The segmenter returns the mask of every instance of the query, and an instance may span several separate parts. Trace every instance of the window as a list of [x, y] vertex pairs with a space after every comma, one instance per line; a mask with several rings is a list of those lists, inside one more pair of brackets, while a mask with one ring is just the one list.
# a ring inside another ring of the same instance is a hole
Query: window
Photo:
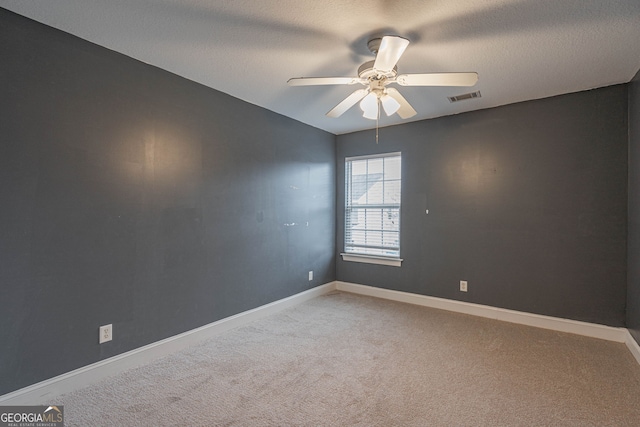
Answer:
[[400, 266], [400, 218], [401, 196], [401, 153], [390, 153], [380, 155], [345, 158], [345, 234], [343, 259], [350, 261], [369, 262]]

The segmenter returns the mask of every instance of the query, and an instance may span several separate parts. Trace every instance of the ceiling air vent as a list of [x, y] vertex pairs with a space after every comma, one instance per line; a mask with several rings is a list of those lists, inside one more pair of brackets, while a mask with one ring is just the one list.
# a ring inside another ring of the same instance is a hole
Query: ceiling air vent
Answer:
[[481, 95], [480, 91], [475, 91], [477, 92], [468, 93], [460, 95], [449, 97], [448, 98], [451, 103], [475, 98], [479, 98], [482, 96]]

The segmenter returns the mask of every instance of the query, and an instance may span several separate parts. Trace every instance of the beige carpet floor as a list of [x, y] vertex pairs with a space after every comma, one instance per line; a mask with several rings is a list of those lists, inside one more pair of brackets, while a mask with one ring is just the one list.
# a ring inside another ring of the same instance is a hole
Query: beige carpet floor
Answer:
[[582, 426], [640, 426], [640, 367], [622, 344], [344, 293], [333, 293], [307, 302], [264, 319], [223, 334], [192, 347], [60, 397], [68, 426]]

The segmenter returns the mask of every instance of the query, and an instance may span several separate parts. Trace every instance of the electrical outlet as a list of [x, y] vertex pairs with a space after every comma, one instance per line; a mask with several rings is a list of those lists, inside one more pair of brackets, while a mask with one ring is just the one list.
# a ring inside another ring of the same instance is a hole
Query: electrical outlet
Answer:
[[467, 288], [468, 284], [467, 281], [460, 281], [460, 291], [465, 292], [467, 292]]
[[308, 274], [308, 280], [311, 281], [313, 280], [313, 271], [309, 271]]
[[105, 325], [100, 327], [99, 330], [99, 343], [101, 344], [105, 342], [111, 341], [113, 338], [112, 324], [108, 324], [110, 325]]

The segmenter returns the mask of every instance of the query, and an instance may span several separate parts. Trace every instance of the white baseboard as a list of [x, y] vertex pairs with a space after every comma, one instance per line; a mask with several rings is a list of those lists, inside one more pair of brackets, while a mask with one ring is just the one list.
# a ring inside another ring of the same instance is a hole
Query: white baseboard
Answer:
[[640, 346], [635, 340], [629, 331], [627, 330], [625, 343], [627, 347], [638, 363], [639, 365], [640, 363]]
[[92, 364], [4, 395], [0, 396], [0, 405], [25, 405], [49, 403], [58, 395], [81, 388], [99, 380], [180, 350], [234, 328], [238, 327], [335, 290], [456, 312], [536, 327], [581, 335], [624, 343], [640, 365], [640, 348], [627, 329], [607, 326], [516, 311], [476, 304], [391, 290], [344, 282], [337, 281], [325, 284], [303, 292], [186, 332]]
[[196, 343], [232, 329], [330, 292], [336, 289], [335, 282], [331, 282], [300, 293], [265, 305], [212, 323], [180, 334], [80, 368], [4, 395], [0, 396], [0, 405], [28, 405], [50, 403], [55, 396], [81, 388], [94, 382], [188, 347]]
[[629, 339], [635, 343], [626, 329], [541, 315], [458, 301], [397, 291], [338, 281], [336, 285], [336, 290], [391, 300], [467, 314], [541, 328], [570, 333], [617, 342], [629, 344]]

